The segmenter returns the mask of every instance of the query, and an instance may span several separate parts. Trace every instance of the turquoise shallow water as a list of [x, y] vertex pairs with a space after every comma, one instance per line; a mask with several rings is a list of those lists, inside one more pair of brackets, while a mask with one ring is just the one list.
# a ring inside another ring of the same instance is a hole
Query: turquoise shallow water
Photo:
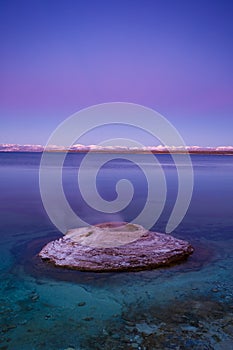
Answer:
[[[195, 248], [194, 254], [186, 262], [170, 268], [131, 273], [97, 274], [57, 269], [41, 261], [36, 255], [45, 243], [62, 235], [48, 219], [41, 202], [38, 181], [39, 154], [11, 153], [13, 154], [0, 154], [0, 191], [1, 195], [0, 232], [0, 271], [1, 275], [0, 294], [0, 312], [1, 326], [0, 349], [152, 349], [233, 349], [233, 204], [233, 158], [225, 156], [193, 156], [194, 176], [194, 192], [190, 207], [183, 221], [173, 233], [176, 237], [189, 240]], [[137, 167], [120, 160], [115, 160], [108, 164], [99, 175], [99, 190], [103, 197], [110, 199], [114, 182], [123, 175], [131, 179], [135, 186], [136, 192], [133, 205], [120, 214], [120, 218], [129, 221], [134, 213], [139, 211], [145, 199], [146, 187]], [[67, 197], [76, 211], [80, 210], [84, 218], [91, 223], [107, 220], [117, 220], [119, 216], [99, 216], [84, 204], [79, 193], [73, 191], [77, 167], [84, 156], [75, 154], [68, 157], [64, 174], [64, 186]], [[159, 156], [159, 160], [163, 166], [166, 176], [168, 188], [168, 199], [164, 210], [154, 229], [163, 232], [176, 195], [177, 180], [175, 167], [169, 156]]]

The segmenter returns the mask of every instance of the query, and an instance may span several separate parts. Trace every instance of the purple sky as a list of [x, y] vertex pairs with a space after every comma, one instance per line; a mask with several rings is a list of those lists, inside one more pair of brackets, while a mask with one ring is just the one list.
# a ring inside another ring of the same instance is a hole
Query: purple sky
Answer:
[[[14, 0], [0, 0], [0, 40], [1, 44], [0, 67], [0, 143], [40, 143], [45, 144], [50, 134], [56, 126], [70, 115], [82, 108], [98, 103], [114, 101], [124, 101], [138, 103], [155, 109], [171, 121], [181, 134], [188, 145], [196, 144], [206, 146], [233, 145], [233, 113], [233, 2], [221, 0], [217, 1], [119, 0], [104, 1], [74, 0]], [[85, 143], [96, 143], [86, 137]], [[145, 136], [144, 144], [151, 143]]]

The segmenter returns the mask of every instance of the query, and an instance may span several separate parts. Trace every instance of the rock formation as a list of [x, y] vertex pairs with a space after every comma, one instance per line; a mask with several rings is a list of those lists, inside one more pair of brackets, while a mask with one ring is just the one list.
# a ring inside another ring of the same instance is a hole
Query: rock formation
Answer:
[[172, 237], [171, 235], [148, 231], [139, 225], [126, 223], [105, 223], [98, 225], [69, 230], [63, 237], [57, 240], [50, 242], [40, 251], [39, 255], [42, 259], [50, 262], [57, 266], [84, 271], [108, 272], [113, 271], [127, 271], [149, 269], [170, 265], [186, 258], [193, 252], [193, 248], [188, 242]]

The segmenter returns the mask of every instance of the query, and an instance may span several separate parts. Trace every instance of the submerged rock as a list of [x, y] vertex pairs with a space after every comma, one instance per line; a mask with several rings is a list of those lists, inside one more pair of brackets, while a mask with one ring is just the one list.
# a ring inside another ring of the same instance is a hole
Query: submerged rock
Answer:
[[193, 252], [193, 248], [188, 242], [175, 238], [170, 235], [149, 231], [145, 229], [140, 225], [124, 223], [105, 223], [97, 225], [69, 230], [64, 237], [48, 243], [41, 251], [39, 255], [42, 259], [50, 262], [57, 266], [86, 271], [126, 271], [148, 269], [169, 265], [186, 258]]

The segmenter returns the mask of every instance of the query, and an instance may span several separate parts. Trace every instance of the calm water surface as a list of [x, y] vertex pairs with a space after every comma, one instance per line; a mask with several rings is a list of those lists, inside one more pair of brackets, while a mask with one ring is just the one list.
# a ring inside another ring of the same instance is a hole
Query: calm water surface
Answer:
[[[0, 271], [1, 275], [0, 294], [0, 349], [55, 349], [202, 349], [233, 349], [233, 168], [233, 156], [192, 156], [194, 172], [194, 190], [191, 205], [183, 221], [172, 234], [177, 237], [189, 240], [195, 248], [193, 256], [180, 265], [164, 269], [131, 273], [111, 273], [106, 274], [84, 273], [54, 268], [38, 259], [37, 254], [45, 243], [62, 235], [49, 220], [41, 202], [39, 187], [39, 167], [41, 155], [34, 153], [0, 153]], [[70, 154], [66, 160], [63, 173], [63, 185], [67, 199], [75, 212], [90, 224], [107, 221], [130, 221], [143, 209], [147, 194], [147, 186], [144, 175], [136, 164], [122, 159], [111, 160], [100, 170], [97, 182], [98, 191], [104, 199], [109, 200], [116, 198], [115, 185], [120, 178], [128, 178], [135, 187], [134, 198], [128, 207], [118, 214], [105, 214], [97, 212], [86, 204], [80, 195], [77, 184], [77, 171], [84, 154]], [[161, 155], [156, 157], [162, 166], [166, 177], [168, 191], [166, 204], [161, 216], [153, 229], [163, 233], [177, 195], [177, 171], [169, 155]], [[153, 170], [148, 157], [144, 155], [143, 161], [149, 172]], [[93, 158], [93, 168], [101, 155], [95, 154]], [[55, 158], [55, 153], [51, 157], [51, 167]], [[139, 156], [135, 155], [133, 160], [137, 163]]]

